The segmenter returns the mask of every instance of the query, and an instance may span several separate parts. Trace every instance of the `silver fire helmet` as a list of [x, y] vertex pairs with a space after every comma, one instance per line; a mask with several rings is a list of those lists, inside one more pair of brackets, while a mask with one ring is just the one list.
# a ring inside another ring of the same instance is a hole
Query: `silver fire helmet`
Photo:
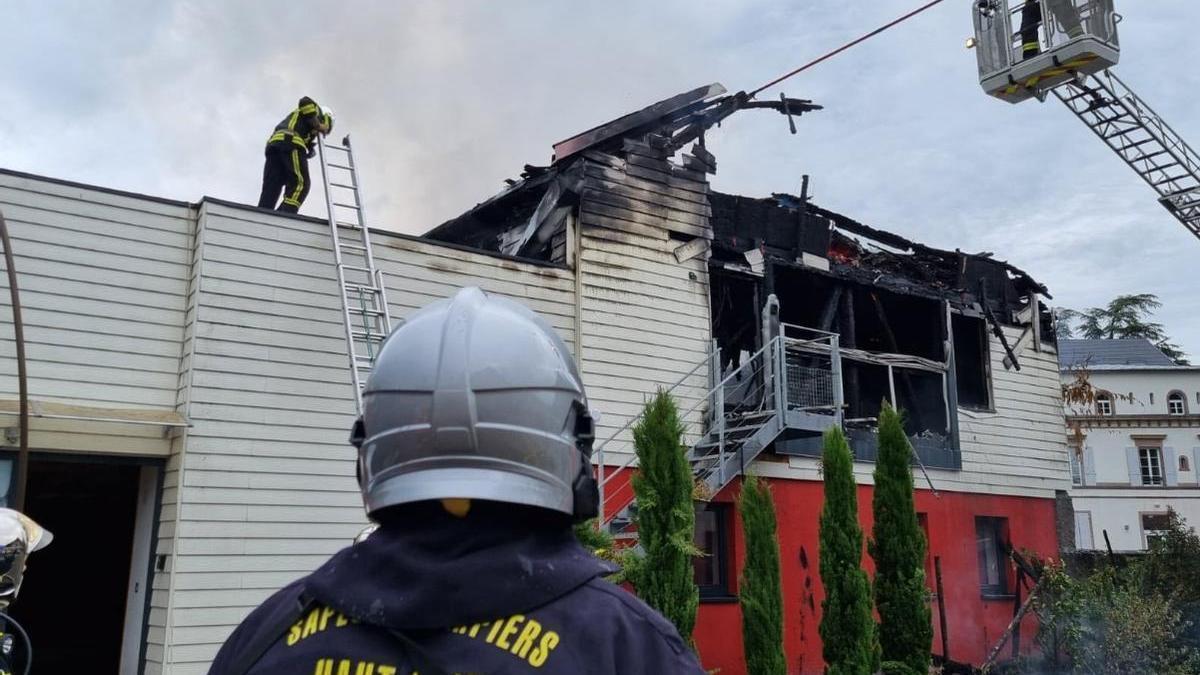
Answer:
[[581, 378], [565, 343], [543, 319], [520, 304], [467, 287], [449, 299], [437, 301], [416, 312], [385, 340], [363, 393], [364, 413], [355, 426], [351, 441], [359, 450], [359, 480], [368, 514], [393, 505], [450, 498], [478, 499], [531, 506], [561, 512], [582, 521], [597, 515], [597, 490], [590, 467], [593, 426]]
[[53, 537], [51, 533], [23, 514], [12, 509], [0, 508], [0, 607], [7, 606], [18, 593], [22, 580], [27, 558], [30, 553], [45, 547], [50, 543]]

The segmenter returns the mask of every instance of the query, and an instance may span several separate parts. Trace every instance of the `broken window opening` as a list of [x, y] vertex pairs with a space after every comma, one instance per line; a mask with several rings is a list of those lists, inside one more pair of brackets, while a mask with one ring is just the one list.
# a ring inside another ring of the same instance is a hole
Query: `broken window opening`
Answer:
[[720, 369], [722, 376], [727, 375], [758, 349], [759, 325], [757, 279], [725, 272], [715, 268], [710, 270], [710, 312], [713, 338], [721, 354]]
[[993, 410], [991, 387], [990, 355], [987, 325], [983, 319], [954, 314], [951, 319], [954, 345], [956, 390], [960, 407], [978, 410]]
[[[951, 423], [943, 341], [944, 309], [939, 300], [894, 292], [873, 286], [850, 282], [797, 267], [775, 265], [774, 286], [780, 300], [781, 321], [786, 325], [805, 326], [838, 334], [841, 348], [842, 381], [847, 429], [856, 458], [872, 461], [878, 452], [875, 432], [883, 402], [888, 401], [901, 412], [906, 433], [924, 464], [945, 468], [961, 467]], [[806, 455], [816, 451], [816, 438], [787, 438], [780, 453]]]

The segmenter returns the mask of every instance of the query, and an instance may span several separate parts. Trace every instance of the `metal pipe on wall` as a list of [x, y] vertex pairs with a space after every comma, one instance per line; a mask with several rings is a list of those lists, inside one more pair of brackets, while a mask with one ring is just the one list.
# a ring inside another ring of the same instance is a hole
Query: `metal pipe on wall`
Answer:
[[23, 512], [28, 472], [28, 399], [25, 348], [18, 282], [8, 228], [2, 212], [0, 212], [0, 243], [3, 247], [11, 298], [18, 373], [19, 403], [19, 414], [18, 431], [19, 437], [16, 484], [10, 507]]

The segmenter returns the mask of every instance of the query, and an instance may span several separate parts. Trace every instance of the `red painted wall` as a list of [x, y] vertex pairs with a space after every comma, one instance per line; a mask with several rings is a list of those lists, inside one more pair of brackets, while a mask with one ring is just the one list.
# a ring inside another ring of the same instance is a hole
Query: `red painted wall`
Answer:
[[[941, 492], [939, 498], [926, 490], [918, 490], [916, 498], [917, 511], [926, 514], [930, 538], [929, 585], [933, 588], [933, 556], [941, 556], [951, 659], [978, 665], [1013, 617], [1013, 599], [982, 599], [980, 588], [975, 526], [975, 516], [1007, 517], [1012, 545], [1048, 556], [1056, 555], [1054, 500], [1047, 499]], [[823, 596], [818, 569], [818, 519], [823, 499], [823, 485], [819, 482], [772, 479], [771, 484], [778, 513], [785, 617], [785, 644], [790, 674], [823, 673], [819, 634], [820, 606]], [[720, 669], [721, 675], [745, 674], [741, 641], [740, 609], [736, 603], [702, 603], [694, 635], [705, 668]], [[860, 486], [858, 495], [860, 520], [866, 537], [870, 537], [872, 486]], [[731, 578], [735, 580], [743, 562], [744, 544], [740, 522], [735, 518]], [[1031, 650], [1036, 623], [1030, 617], [1022, 623], [1022, 654]], [[933, 652], [941, 654], [937, 602], [931, 605], [934, 627]], [[717, 501], [733, 501], [738, 486], [734, 484], [718, 495]], [[864, 566], [873, 574], [873, 565], [864, 548]]]

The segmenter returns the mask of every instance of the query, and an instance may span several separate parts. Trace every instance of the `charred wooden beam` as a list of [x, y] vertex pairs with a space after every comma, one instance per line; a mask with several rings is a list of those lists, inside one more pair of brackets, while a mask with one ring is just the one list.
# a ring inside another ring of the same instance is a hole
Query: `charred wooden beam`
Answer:
[[[839, 329], [841, 346], [852, 349], [857, 348], [857, 336], [854, 306], [854, 292], [850, 289], [846, 289], [841, 298], [839, 318]], [[844, 370], [846, 382], [847, 401], [856, 406], [861, 406], [858, 366], [852, 362], [844, 362]]]
[[[885, 309], [877, 294], [869, 293], [878, 318], [882, 326], [886, 343], [890, 352], [895, 353], [901, 353], [893, 330], [888, 319]], [[906, 395], [910, 401], [916, 401], [916, 392], [911, 380], [911, 376], [907, 371], [901, 370], [899, 374]], [[919, 410], [915, 405], [912, 409], [907, 411], [917, 429], [924, 428]], [[899, 401], [893, 401], [892, 405], [899, 409]]]
[[980, 279], [980, 292], [981, 304], [985, 318], [992, 328], [992, 332], [998, 339], [1006, 353], [1006, 365], [1011, 362], [1013, 368], [1020, 372], [1021, 367], [1015, 353], [1010, 346], [1000, 324], [990, 306], [987, 297], [987, 286], [986, 279]]

